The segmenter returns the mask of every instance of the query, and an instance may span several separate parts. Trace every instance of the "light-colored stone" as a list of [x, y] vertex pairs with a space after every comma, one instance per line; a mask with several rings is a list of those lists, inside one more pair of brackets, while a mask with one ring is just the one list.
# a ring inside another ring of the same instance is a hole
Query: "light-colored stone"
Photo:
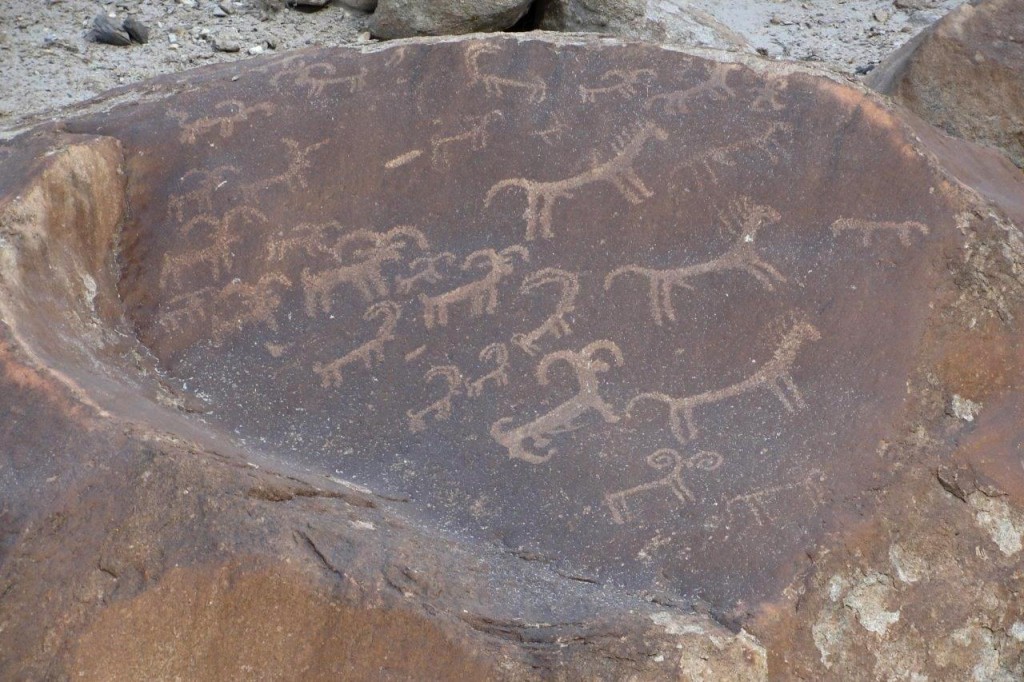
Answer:
[[455, 35], [476, 32], [499, 31], [512, 27], [529, 10], [530, 0], [380, 0], [370, 20], [370, 31], [375, 38], [388, 39], [422, 36]]

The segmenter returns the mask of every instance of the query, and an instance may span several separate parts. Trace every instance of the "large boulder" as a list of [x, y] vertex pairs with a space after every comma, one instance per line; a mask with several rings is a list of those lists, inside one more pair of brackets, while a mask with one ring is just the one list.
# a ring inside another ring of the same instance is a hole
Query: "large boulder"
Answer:
[[369, 23], [370, 33], [375, 37], [385, 39], [425, 36], [455, 35], [476, 32], [501, 31], [510, 28], [525, 15], [531, 4], [531, 0], [379, 0]]
[[964, 4], [927, 29], [890, 57], [871, 73], [867, 83], [879, 91], [888, 94], [923, 118], [951, 134], [1002, 149], [1018, 167], [1024, 168], [1024, 19], [1024, 6], [1016, 0], [983, 0]]
[[878, 96], [783, 65], [717, 63], [652, 46], [527, 34], [345, 49], [314, 49], [171, 76], [115, 92], [0, 145], [0, 679], [188, 679], [393, 677], [529, 679], [1019, 678], [1022, 668], [1024, 471], [1019, 467], [1024, 363], [1017, 347], [1024, 296], [1024, 182], [1002, 157], [898, 116]]

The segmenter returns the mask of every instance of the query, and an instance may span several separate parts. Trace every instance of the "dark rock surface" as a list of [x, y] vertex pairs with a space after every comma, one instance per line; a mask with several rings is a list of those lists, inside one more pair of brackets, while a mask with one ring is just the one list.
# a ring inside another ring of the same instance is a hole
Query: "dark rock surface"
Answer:
[[[799, 71], [715, 63], [660, 48], [539, 37], [400, 43], [376, 51], [309, 50], [237, 66], [211, 68], [112, 93], [74, 115], [0, 146], [0, 292], [3, 434], [0, 456], [0, 677], [166, 678], [232, 678], [251, 668], [296, 677], [364, 676], [763, 679], [767, 674], [854, 677], [864, 669], [955, 678], [985, 664], [994, 674], [1020, 672], [1019, 588], [1024, 480], [1019, 465], [1021, 244], [1021, 182], [995, 155], [904, 122], [866, 93]], [[903, 655], [923, 642], [950, 642], [947, 654]], [[129, 633], [141, 643], [126, 657], [109, 654]]]
[[895, 53], [872, 72], [867, 81], [871, 87], [890, 95], [926, 120], [953, 135], [1002, 149], [1018, 167], [1024, 168], [1024, 24], [1024, 5], [1014, 0], [986, 0], [966, 3], [950, 13]]

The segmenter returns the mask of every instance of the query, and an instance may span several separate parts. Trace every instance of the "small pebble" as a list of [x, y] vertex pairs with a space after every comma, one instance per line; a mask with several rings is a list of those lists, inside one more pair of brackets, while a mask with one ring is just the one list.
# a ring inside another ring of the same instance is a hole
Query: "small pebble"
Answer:
[[262, 46], [253, 46], [247, 49], [248, 55], [258, 55], [263, 53], [264, 49]]

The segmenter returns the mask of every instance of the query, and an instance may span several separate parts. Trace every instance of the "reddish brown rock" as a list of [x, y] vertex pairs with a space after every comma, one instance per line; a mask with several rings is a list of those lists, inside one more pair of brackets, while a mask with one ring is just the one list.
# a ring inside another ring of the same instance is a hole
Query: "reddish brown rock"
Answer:
[[960, 6], [895, 53], [872, 72], [867, 81], [872, 87], [891, 96], [926, 120], [953, 135], [1001, 149], [1020, 167], [1024, 167], [1024, 45], [1024, 6], [1014, 0], [977, 0]]
[[[1018, 611], [1024, 482], [1019, 463], [1021, 277], [1021, 182], [996, 155], [905, 122], [872, 95], [798, 71], [715, 63], [660, 48], [532, 37], [406, 43], [380, 50], [312, 50], [165, 78], [111, 95], [0, 147], [3, 466], [0, 470], [0, 677], [132, 679], [156, 669], [181, 677], [228, 678], [256, 669], [298, 677], [374, 676], [743, 679], [796, 676], [954, 677], [1019, 673], [1024, 617]], [[128, 633], [139, 643], [130, 655], [109, 659]]]

